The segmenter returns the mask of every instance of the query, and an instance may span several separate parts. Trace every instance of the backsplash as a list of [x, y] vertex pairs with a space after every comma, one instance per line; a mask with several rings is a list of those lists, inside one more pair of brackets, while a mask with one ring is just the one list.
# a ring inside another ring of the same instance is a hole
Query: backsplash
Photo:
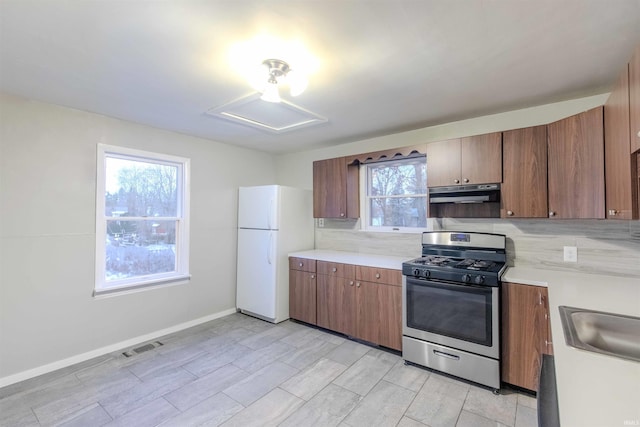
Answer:
[[[640, 278], [640, 221], [570, 220], [549, 220], [463, 219], [444, 218], [433, 221], [435, 230], [469, 231], [505, 234], [507, 238], [508, 265], [538, 268], [549, 270], [573, 271], [578, 270], [583, 273], [600, 274]], [[420, 256], [421, 246], [421, 233], [368, 232], [359, 230], [359, 222], [355, 221], [326, 219], [324, 228], [315, 227], [316, 249], [340, 250], [363, 253], [384, 254], [412, 258]], [[578, 263], [563, 262], [563, 246], [576, 246], [578, 250]]]

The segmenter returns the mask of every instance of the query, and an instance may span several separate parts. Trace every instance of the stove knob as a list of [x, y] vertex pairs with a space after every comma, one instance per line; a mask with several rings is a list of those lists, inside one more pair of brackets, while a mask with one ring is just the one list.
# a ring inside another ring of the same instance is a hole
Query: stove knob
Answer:
[[416, 268], [414, 268], [412, 272], [414, 276], [420, 276], [420, 269]]
[[424, 270], [423, 272], [423, 276], [426, 278], [430, 277], [430, 271], [428, 270]]
[[476, 276], [474, 280], [475, 283], [478, 284], [483, 284], [485, 281], [485, 276]]
[[471, 280], [471, 276], [468, 274], [464, 274], [462, 277], [462, 281], [466, 283], [469, 283]]

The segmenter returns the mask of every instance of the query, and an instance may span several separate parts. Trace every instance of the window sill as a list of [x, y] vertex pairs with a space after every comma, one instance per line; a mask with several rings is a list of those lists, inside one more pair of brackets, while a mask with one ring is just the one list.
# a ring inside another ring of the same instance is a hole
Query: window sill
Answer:
[[439, 229], [437, 219], [433, 218], [427, 218], [427, 223], [426, 227], [417, 228], [405, 227], [373, 227], [367, 228], [362, 226], [359, 231], [365, 232], [386, 233], [413, 234], [421, 234], [424, 232], [431, 231]]
[[172, 286], [187, 284], [191, 280], [191, 275], [187, 274], [185, 275], [178, 275], [164, 278], [160, 278], [131, 284], [95, 289], [92, 296], [97, 299], [134, 293], [155, 289], [164, 288]]

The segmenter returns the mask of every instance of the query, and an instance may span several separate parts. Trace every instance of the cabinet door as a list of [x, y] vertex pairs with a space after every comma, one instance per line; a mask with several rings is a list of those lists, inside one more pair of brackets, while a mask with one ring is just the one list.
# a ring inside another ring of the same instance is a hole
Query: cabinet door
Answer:
[[317, 275], [317, 325], [325, 328], [352, 336], [356, 335], [356, 309], [355, 280], [341, 277], [336, 277], [320, 274]]
[[347, 165], [345, 157], [313, 161], [313, 200], [314, 218], [359, 218], [359, 174], [357, 165]]
[[289, 287], [289, 307], [290, 317], [311, 324], [316, 324], [316, 297], [317, 293], [316, 284], [316, 274], [297, 270], [290, 270]]
[[355, 336], [360, 339], [376, 344], [378, 344], [380, 332], [379, 326], [380, 322], [380, 318], [379, 307], [380, 309], [378, 290], [379, 285], [375, 283], [363, 281], [356, 281], [356, 296], [357, 318], [356, 316], [357, 331]]
[[549, 216], [553, 218], [591, 218], [600, 219], [604, 218], [604, 158], [603, 111], [602, 106], [548, 125], [548, 180]]
[[542, 340], [539, 345], [543, 354], [553, 355], [553, 345], [550, 321], [550, 314], [548, 298], [548, 288], [539, 288], [540, 298], [539, 302], [543, 313], [542, 316], [537, 316], [538, 324], [538, 328], [542, 331], [541, 336]]
[[461, 184], [467, 184], [502, 183], [502, 132], [487, 134], [461, 138]]
[[629, 122], [629, 80], [628, 69], [625, 67], [604, 107], [605, 157], [606, 210], [606, 219], [633, 219], [632, 206], [632, 184], [630, 147]]
[[337, 326], [337, 320], [335, 315], [335, 311], [332, 307], [335, 297], [336, 278], [323, 274], [318, 274], [316, 279], [317, 285], [317, 303], [316, 307], [317, 317], [317, 326], [334, 330]]
[[548, 321], [542, 292], [547, 290], [545, 288], [503, 282], [502, 288], [502, 381], [531, 390], [537, 391], [542, 353], [547, 351], [546, 341], [549, 335]]
[[629, 88], [630, 110], [630, 133], [631, 139], [630, 150], [632, 154], [640, 149], [640, 44], [635, 50], [635, 52], [629, 64]]
[[524, 218], [544, 218], [548, 217], [547, 196], [547, 134], [546, 125], [503, 132], [503, 170], [504, 178], [501, 191], [502, 203], [501, 217]]
[[379, 344], [386, 347], [402, 351], [402, 290], [401, 286], [381, 284], [378, 287], [379, 313]]
[[431, 187], [448, 186], [460, 184], [460, 152], [461, 146], [460, 139], [451, 139], [453, 140], [440, 141], [427, 144], [426, 148], [427, 162], [427, 185]]
[[345, 158], [336, 158], [313, 162], [313, 209], [315, 218], [345, 218], [347, 214], [346, 209], [347, 188], [346, 187], [347, 168]]

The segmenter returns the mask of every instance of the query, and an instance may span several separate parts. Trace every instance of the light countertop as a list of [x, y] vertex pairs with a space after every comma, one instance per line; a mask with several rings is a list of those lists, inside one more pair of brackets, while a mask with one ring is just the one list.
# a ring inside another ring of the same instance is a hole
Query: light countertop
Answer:
[[548, 283], [552, 333], [558, 393], [560, 419], [562, 427], [585, 426], [613, 426], [640, 425], [640, 362], [631, 361], [578, 349], [566, 345], [558, 307], [562, 305], [632, 316], [640, 317], [640, 279], [558, 272], [541, 272], [540, 277]]
[[549, 281], [544, 278], [548, 276], [554, 277], [553, 275], [543, 274], [543, 271], [530, 267], [508, 267], [502, 276], [501, 280], [504, 282], [518, 283], [519, 284], [547, 287]]
[[403, 262], [412, 258], [404, 257], [370, 254], [341, 251], [327, 250], [308, 250], [289, 253], [289, 256], [294, 257], [310, 259], [314, 259], [322, 261], [332, 262], [390, 269], [401, 270]]

